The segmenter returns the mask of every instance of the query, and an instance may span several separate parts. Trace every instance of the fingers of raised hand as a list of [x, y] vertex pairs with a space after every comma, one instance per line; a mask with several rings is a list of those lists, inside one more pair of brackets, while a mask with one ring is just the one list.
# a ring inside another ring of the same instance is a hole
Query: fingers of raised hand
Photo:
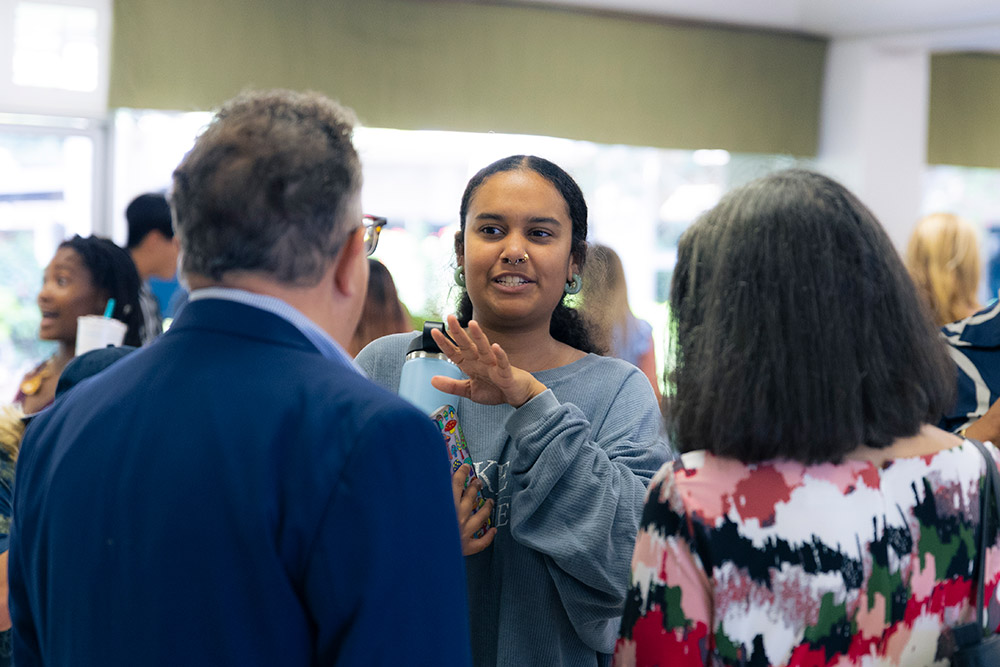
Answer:
[[446, 356], [451, 360], [456, 363], [461, 360], [461, 353], [458, 347], [446, 336], [439, 329], [431, 329], [431, 336], [432, 338]]
[[467, 332], [460, 324], [456, 316], [452, 315], [448, 315], [446, 319], [449, 334], [455, 342], [455, 347], [460, 350], [466, 351], [475, 348]]
[[444, 376], [433, 376], [431, 379], [431, 384], [434, 388], [446, 393], [466, 398], [469, 398], [471, 394], [470, 380], [460, 380]]
[[467, 335], [470, 340], [475, 346], [477, 351], [481, 357], [490, 358], [494, 356], [492, 351], [490, 342], [485, 334], [475, 320], [470, 320]]
[[509, 361], [507, 354], [499, 344], [493, 343], [491, 350], [496, 360], [497, 367], [504, 375], [509, 377], [513, 375], [512, 371], [512, 367]]

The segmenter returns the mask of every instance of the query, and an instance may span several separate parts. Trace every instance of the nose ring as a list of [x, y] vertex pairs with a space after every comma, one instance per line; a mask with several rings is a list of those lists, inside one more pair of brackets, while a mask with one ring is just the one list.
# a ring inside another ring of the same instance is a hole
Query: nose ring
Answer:
[[523, 263], [527, 261], [529, 257], [527, 253], [525, 252], [522, 257], [517, 258], [513, 260], [508, 259], [510, 258], [505, 258], [508, 263], [515, 265]]

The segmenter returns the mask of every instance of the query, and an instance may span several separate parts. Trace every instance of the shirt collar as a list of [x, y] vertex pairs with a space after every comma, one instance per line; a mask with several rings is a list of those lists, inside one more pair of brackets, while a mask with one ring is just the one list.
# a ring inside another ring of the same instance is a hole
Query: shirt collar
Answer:
[[342, 362], [360, 374], [365, 375], [364, 371], [330, 335], [297, 309], [278, 298], [235, 288], [217, 287], [210, 287], [193, 290], [190, 294], [188, 301], [216, 299], [239, 303], [272, 313], [288, 322], [303, 334], [325, 358]]

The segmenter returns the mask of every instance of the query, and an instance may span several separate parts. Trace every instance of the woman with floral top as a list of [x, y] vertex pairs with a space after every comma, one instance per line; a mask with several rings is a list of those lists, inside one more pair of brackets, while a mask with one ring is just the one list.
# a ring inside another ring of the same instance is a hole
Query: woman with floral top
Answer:
[[[815, 173], [795, 170], [768, 176], [731, 193], [682, 236], [670, 300], [676, 320], [669, 421], [683, 461], [663, 467], [651, 484], [632, 561], [630, 586], [615, 665], [947, 665], [954, 648], [951, 627], [975, 619], [974, 569], [980, 526], [980, 485], [987, 464], [973, 444], [931, 426], [949, 404], [954, 372], [928, 314], [889, 239], [870, 212], [840, 184]], [[985, 580], [989, 625], [995, 629], [1000, 619], [997, 585], [1000, 574], [1000, 544], [992, 525]]]

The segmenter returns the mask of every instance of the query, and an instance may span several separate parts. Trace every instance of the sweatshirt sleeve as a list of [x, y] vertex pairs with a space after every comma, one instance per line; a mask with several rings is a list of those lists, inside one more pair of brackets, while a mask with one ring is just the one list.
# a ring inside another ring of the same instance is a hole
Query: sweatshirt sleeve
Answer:
[[629, 564], [641, 516], [646, 488], [654, 474], [671, 456], [662, 427], [659, 410], [646, 378], [637, 371], [627, 374], [619, 386], [602, 388], [615, 396], [599, 430], [595, 430], [586, 416], [574, 403], [561, 403], [549, 389], [517, 409], [505, 425], [516, 446], [511, 468], [514, 483], [511, 511], [511, 531], [515, 540], [548, 556], [547, 564], [565, 608], [580, 638], [598, 652], [612, 652], [629, 580]]

